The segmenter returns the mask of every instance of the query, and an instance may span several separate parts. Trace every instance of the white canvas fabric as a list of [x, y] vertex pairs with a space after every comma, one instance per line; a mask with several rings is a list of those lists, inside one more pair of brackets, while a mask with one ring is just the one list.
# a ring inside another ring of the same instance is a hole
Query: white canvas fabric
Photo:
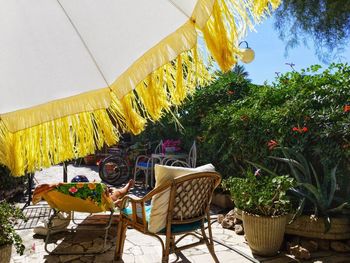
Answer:
[[[169, 202], [170, 194], [170, 189], [166, 190], [153, 196], [151, 203], [152, 206], [148, 226], [148, 230], [151, 232], [156, 233], [165, 228], [166, 224], [166, 219]], [[215, 172], [215, 167], [211, 164], [208, 164], [194, 168], [176, 167], [172, 166], [158, 165], [155, 166], [155, 171], [156, 187], [167, 181], [186, 174], [191, 174], [201, 172]]]
[[[151, 48], [186, 22], [193, 10], [196, 0], [174, 0], [170, 1], [158, 0], [139, 0], [135, 1], [115, 0], [59, 0], [38, 0], [34, 1], [12, 0], [1, 0], [0, 17], [0, 85], [1, 89], [0, 104], [0, 114], [26, 108], [59, 99], [106, 87], [106, 83], [96, 66], [100, 68], [109, 85], [130, 66], [136, 60]], [[96, 64], [85, 47], [84, 42], [96, 60]], [[80, 39], [71, 22], [73, 23], [84, 41]]]

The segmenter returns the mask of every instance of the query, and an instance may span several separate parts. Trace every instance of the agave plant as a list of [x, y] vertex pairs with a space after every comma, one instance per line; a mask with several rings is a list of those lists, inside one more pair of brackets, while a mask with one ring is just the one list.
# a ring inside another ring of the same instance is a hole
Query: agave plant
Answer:
[[[288, 164], [291, 174], [297, 180], [297, 186], [290, 189], [290, 192], [301, 198], [297, 209], [292, 219], [292, 221], [304, 211], [306, 201], [310, 201], [314, 209], [314, 214], [316, 217], [321, 216], [324, 218], [326, 232], [330, 229], [331, 223], [330, 218], [332, 214], [340, 213], [345, 208], [349, 207], [348, 202], [336, 202], [335, 197], [335, 193], [337, 185], [336, 178], [336, 173], [338, 164], [331, 168], [324, 166], [322, 166], [323, 173], [318, 173], [313, 164], [309, 161], [301, 154], [289, 148], [281, 148], [284, 157], [269, 156], [269, 158]], [[250, 163], [257, 167], [273, 174], [276, 173], [260, 165], [254, 163]]]

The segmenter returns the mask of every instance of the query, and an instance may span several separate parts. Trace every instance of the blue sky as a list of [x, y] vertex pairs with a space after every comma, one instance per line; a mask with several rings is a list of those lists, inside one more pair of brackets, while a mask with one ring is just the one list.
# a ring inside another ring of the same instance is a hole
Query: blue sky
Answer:
[[[249, 46], [255, 50], [255, 60], [249, 64], [243, 64], [248, 72], [249, 76], [253, 83], [258, 84], [263, 84], [266, 79], [270, 84], [274, 79], [276, 75], [275, 72], [279, 72], [283, 73], [292, 69], [284, 63], [295, 63], [295, 69], [298, 70], [305, 68], [313, 64], [320, 64], [323, 68], [328, 66], [319, 61], [316, 55], [315, 56], [312, 40], [309, 44], [309, 48], [304, 46], [300, 46], [290, 50], [289, 51], [287, 56], [285, 56], [285, 43], [278, 38], [278, 34], [273, 27], [273, 18], [269, 18], [256, 27], [256, 32], [249, 32], [247, 38], [245, 39], [249, 44]], [[348, 47], [341, 55], [343, 57], [342, 62], [350, 62], [350, 43]]]

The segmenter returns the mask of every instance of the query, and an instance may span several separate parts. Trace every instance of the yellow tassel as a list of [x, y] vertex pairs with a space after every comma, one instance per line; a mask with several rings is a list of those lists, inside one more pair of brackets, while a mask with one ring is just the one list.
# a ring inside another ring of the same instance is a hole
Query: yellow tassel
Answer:
[[149, 115], [149, 120], [155, 121], [159, 119], [162, 115], [162, 109], [169, 109], [169, 103], [167, 98], [167, 94], [163, 86], [163, 74], [159, 72], [162, 70], [157, 70], [157, 71], [148, 76], [146, 80], [142, 83], [137, 86], [136, 91], [140, 102], [144, 109], [146, 115]]
[[[212, 15], [208, 21], [206, 27], [203, 28], [203, 34], [208, 48], [220, 67], [223, 71], [227, 71], [231, 69], [232, 65], [236, 64], [236, 59], [233, 55], [232, 48], [232, 44], [229, 39], [228, 34], [225, 29], [223, 11], [220, 5], [219, 1], [215, 1], [213, 9]], [[231, 34], [236, 32], [232, 30]]]
[[185, 88], [183, 84], [183, 75], [182, 58], [180, 54], [177, 59], [177, 67], [176, 72], [177, 70], [176, 81], [176, 90], [174, 94], [174, 104], [176, 105], [180, 105], [185, 98], [187, 94]]
[[215, 60], [223, 71], [227, 71], [231, 69], [233, 65], [237, 63], [237, 60], [240, 56], [240, 52], [238, 46], [240, 39], [246, 35], [247, 27], [253, 30], [253, 24], [260, 21], [263, 17], [270, 14], [270, 10], [278, 7], [280, 3], [280, 0], [215, 0], [211, 16], [202, 30], [207, 47]]
[[142, 117], [139, 113], [135, 99], [135, 95], [131, 91], [129, 94], [125, 95], [121, 102], [125, 116], [125, 120], [127, 129], [136, 135], [140, 133], [141, 133], [144, 128], [146, 123], [146, 119]]

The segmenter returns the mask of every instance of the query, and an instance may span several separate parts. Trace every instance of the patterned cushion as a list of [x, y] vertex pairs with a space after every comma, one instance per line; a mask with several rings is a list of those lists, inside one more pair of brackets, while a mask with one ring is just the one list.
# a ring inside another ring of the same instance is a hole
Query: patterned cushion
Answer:
[[[160, 231], [165, 228], [166, 224], [167, 211], [168, 209], [170, 194], [170, 189], [166, 190], [153, 196], [151, 204], [152, 206], [148, 228], [150, 232], [156, 233]], [[183, 175], [201, 172], [212, 172], [216, 170], [212, 164], [208, 164], [195, 168], [173, 167], [172, 166], [156, 165], [155, 170], [156, 187], [167, 181]]]

